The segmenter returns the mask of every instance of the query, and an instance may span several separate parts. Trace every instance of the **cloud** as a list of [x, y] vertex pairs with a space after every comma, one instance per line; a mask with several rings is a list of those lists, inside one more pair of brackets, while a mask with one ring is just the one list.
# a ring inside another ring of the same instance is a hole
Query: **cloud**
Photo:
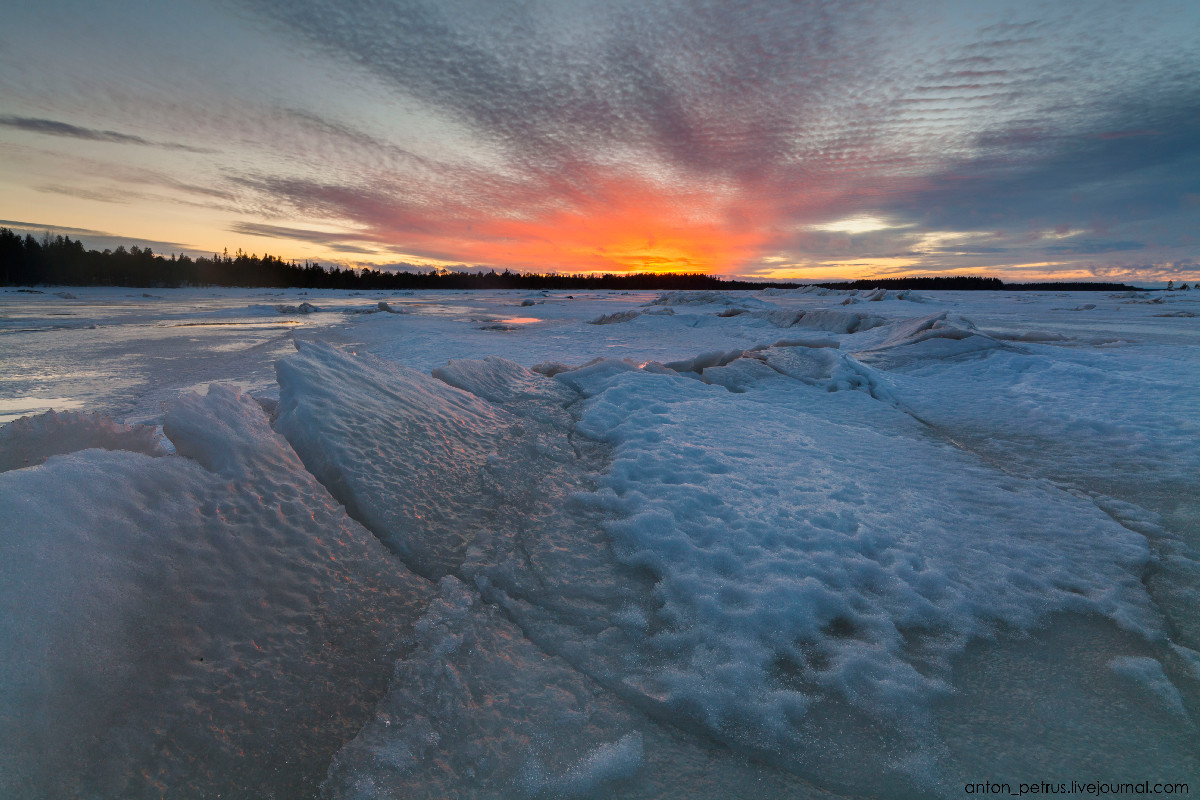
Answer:
[[97, 230], [59, 225], [10, 220], [0, 220], [0, 227], [5, 227], [22, 234], [27, 234], [38, 238], [46, 234], [53, 236], [60, 235], [80, 240], [90, 249], [114, 249], [119, 246], [137, 246], [143, 248], [149, 247], [159, 254], [173, 252], [195, 256], [207, 254], [189, 245], [172, 242], [144, 239]]
[[49, 232], [69, 236], [110, 236], [107, 233], [90, 229], [56, 225], [47, 225], [14, 220], [6, 220], [0, 219], [0, 227], [6, 227], [10, 229], [25, 232], [36, 232], [40, 233]]
[[172, 142], [156, 142], [134, 135], [108, 130], [100, 130], [81, 127], [58, 121], [45, 119], [0, 115], [0, 125], [19, 130], [47, 135], [94, 141], [145, 146], [203, 154], [211, 154], [218, 151]]
[[1172, 262], [1157, 263], [1131, 262], [1097, 265], [1091, 265], [1088, 269], [1095, 277], [1111, 280], [1200, 280], [1200, 260], [1186, 259]]
[[51, 184], [47, 184], [35, 187], [40, 191], [99, 202], [112, 203], [127, 203], [130, 199], [129, 195], [118, 190], [110, 190], [106, 191], [89, 189], [79, 186], [67, 186]]
[[1094, 254], [1124, 252], [1147, 249], [1146, 243], [1138, 241], [1112, 241], [1106, 242], [1085, 241], [1067, 245], [1051, 245], [1040, 248], [1045, 252], [1053, 254]]
[[[508, 4], [444, 3], [287, 3], [266, 0], [249, 4], [263, 15], [336, 56], [352, 60], [399, 89], [454, 117], [526, 169], [548, 170], [622, 150], [702, 173], [753, 175], [795, 149], [797, 135], [812, 135], [806, 124], [837, 106], [836, 87], [857, 75], [866, 78], [870, 68], [858, 53], [872, 43], [856, 20], [867, 3], [845, 3], [833, 14], [820, 3], [757, 4], [751, 13], [719, 3], [699, 3], [680, 10], [670, 5], [570, 3], [535, 8]], [[858, 114], [869, 127], [870, 113]]]
[[246, 222], [239, 222], [229, 228], [233, 233], [277, 239], [288, 239], [311, 243], [323, 244], [339, 252], [372, 255], [379, 254], [376, 250], [352, 244], [356, 241], [361, 241], [361, 237], [354, 234], [330, 232]]
[[[460, 126], [495, 163], [443, 163], [412, 158], [387, 171], [360, 170], [362, 181], [266, 174], [239, 179], [270, 204], [360, 228], [369, 242], [422, 256], [523, 266], [531, 259], [552, 259], [548, 269], [663, 264], [728, 271], [750, 267], [772, 254], [794, 264], [832, 253], [885, 258], [901, 253], [939, 265], [957, 258], [1003, 255], [1093, 255], [1151, 246], [1148, 232], [1123, 230], [1133, 220], [1159, 220], [1175, 227], [1194, 210], [1178, 198], [1199, 176], [1193, 91], [1198, 72], [1194, 53], [1158, 54], [1153, 64], [1128, 33], [1120, 7], [1100, 3], [1085, 20], [1066, 11], [997, 25], [947, 27], [919, 4], [904, 8], [875, 2], [584, 2], [533, 5], [465, 0], [321, 3], [316, 0], [244, 0], [266, 26], [371, 73], [381, 84]], [[808, 227], [877, 215], [929, 231], [1007, 230], [1013, 240], [914, 250], [920, 232], [898, 228], [869, 237], [831, 238], [805, 234]], [[313, 131], [345, 141], [366, 156], [395, 145], [344, 124], [296, 112]], [[1118, 226], [1122, 234], [1077, 242], [1036, 241], [1035, 232], [1066, 225], [1097, 231]]]
[[[1110, 220], [1122, 224], [1161, 219], [1179, 213], [1181, 200], [1200, 178], [1200, 142], [1193, 133], [1200, 124], [1200, 107], [1190, 90], [1184, 96], [1170, 88], [1138, 87], [1138, 97], [1114, 97], [1094, 120], [1050, 129], [992, 130], [978, 137], [974, 155], [949, 163], [928, 178], [928, 185], [903, 201], [902, 212], [936, 228], [967, 228], [986, 224], [996, 227], [1043, 227], [1069, 225], [1092, 227], [1096, 220]], [[1153, 129], [1113, 135], [1140, 121], [1153, 121]], [[1191, 76], [1200, 82], [1200, 69]]]
[[[1131, 26], [1126, 7], [1103, 0], [1089, 4], [1089, 13], [1003, 0], [986, 14], [918, 0], [902, 4], [868, 0], [563, 0], [551, 4], [498, 0], [235, 0], [203, 8], [215, 26], [233, 22], [236, 38], [263, 42], [246, 61], [209, 59], [197, 77], [111, 83], [106, 75], [88, 76], [86, 86], [107, 91], [47, 93], [43, 103], [28, 88], [0, 126], [60, 138], [41, 146], [70, 154], [64, 139], [158, 148], [74, 148], [113, 159], [79, 180], [72, 161], [29, 178], [35, 188], [154, 209], [160, 197], [204, 204], [221, 235], [269, 238], [379, 259], [446, 261], [543, 270], [690, 269], [729, 273], [834, 262], [863, 269], [947, 269], [1012, 262], [1081, 264], [1131, 258], [1150, 263], [1179, 259], [1200, 208], [1192, 201], [1200, 168], [1195, 143], [1196, 50], [1170, 46], [1165, 12], [1147, 11]], [[151, 120], [170, 127], [84, 127], [59, 120]], [[177, 141], [220, 146], [217, 159], [168, 158], [162, 149], [201, 152]], [[886, 220], [878, 230], [846, 220]]]

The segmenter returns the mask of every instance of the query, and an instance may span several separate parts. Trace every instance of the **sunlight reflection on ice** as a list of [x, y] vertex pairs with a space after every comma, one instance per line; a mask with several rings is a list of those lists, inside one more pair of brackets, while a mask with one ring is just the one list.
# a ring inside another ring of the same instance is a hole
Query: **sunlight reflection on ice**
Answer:
[[14, 398], [0, 399], [0, 423], [14, 420], [24, 416], [41, 413], [52, 409], [61, 411], [65, 410], [78, 409], [84, 405], [84, 401], [61, 397], [48, 398], [30, 397], [18, 397]]

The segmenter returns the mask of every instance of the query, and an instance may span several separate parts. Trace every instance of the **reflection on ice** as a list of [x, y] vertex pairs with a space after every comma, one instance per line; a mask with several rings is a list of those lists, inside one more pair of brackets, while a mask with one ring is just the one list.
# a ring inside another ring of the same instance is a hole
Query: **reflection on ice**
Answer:
[[79, 409], [84, 405], [83, 401], [65, 397], [9, 397], [0, 399], [0, 423], [7, 422], [29, 415], [35, 414], [52, 409], [63, 410]]
[[303, 323], [297, 320], [279, 320], [275, 321], [235, 321], [231, 322], [219, 321], [204, 321], [186, 322], [164, 323], [162, 327], [225, 327], [248, 328], [260, 328], [282, 330], [294, 325], [302, 325]]

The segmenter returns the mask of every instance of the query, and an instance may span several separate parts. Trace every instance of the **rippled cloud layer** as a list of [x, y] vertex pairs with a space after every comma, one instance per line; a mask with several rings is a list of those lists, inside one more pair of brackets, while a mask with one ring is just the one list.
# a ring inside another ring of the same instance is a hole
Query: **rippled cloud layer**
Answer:
[[201, 250], [224, 244], [359, 263], [462, 264], [547, 271], [685, 270], [767, 277], [823, 277], [971, 271], [1014, 276], [1185, 276], [1196, 272], [1200, 166], [1200, 60], [1193, 45], [1200, 14], [1192, 5], [1083, 2], [1048, 9], [1016, 1], [965, 10], [952, 3], [798, 2], [412, 2], [273, 0], [97, 8], [60, 1], [19, 13], [26, 37], [0, 32], [0, 90], [7, 99], [0, 120], [0, 155], [14, 189], [0, 216], [193, 244]]

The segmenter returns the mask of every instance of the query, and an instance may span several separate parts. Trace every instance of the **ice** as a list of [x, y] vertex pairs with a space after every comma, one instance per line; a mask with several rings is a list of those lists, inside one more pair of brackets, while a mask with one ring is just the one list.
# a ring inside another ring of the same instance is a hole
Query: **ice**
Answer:
[[723, 386], [731, 392], [744, 392], [754, 385], [767, 378], [777, 374], [777, 370], [767, 363], [763, 358], [739, 358], [722, 365], [706, 367], [700, 374], [703, 380], [708, 383]]
[[332, 752], [361, 725], [383, 688], [396, 636], [416, 619], [430, 593], [424, 582], [392, 563], [371, 535], [356, 524], [309, 474], [250, 398], [216, 386], [204, 397], [183, 398], [167, 418], [167, 432], [183, 457], [90, 449], [49, 458], [44, 464], [0, 473], [0, 608], [0, 793], [7, 797], [67, 796], [142, 797], [206, 785], [214, 793], [296, 796], [313, 791]]
[[820, 387], [828, 391], [860, 390], [878, 399], [890, 400], [890, 396], [871, 368], [837, 350], [798, 346], [780, 347], [776, 346], [754, 354], [777, 372], [807, 384]]
[[140, 425], [124, 425], [98, 413], [56, 412], [52, 410], [38, 416], [28, 416], [0, 426], [0, 472], [41, 464], [50, 456], [95, 448], [136, 452], [152, 456], [166, 455], [167, 451], [154, 426]]
[[1178, 644], [1172, 643], [1172, 648], [1183, 660], [1187, 666], [1190, 673], [1193, 678], [1200, 679], [1200, 652], [1191, 649]]
[[[864, 396], [837, 413], [829, 395], [777, 374], [740, 395], [694, 381], [597, 364], [589, 381], [576, 381], [590, 396], [579, 429], [617, 447], [613, 468], [601, 484], [624, 518], [608, 525], [622, 559], [658, 575], [648, 647], [670, 658], [672, 666], [630, 678], [649, 696], [702, 722], [724, 739], [761, 746], [786, 762], [803, 733], [806, 709], [831, 695], [902, 728], [942, 691], [950, 657], [972, 636], [986, 636], [997, 623], [1029, 630], [1054, 609], [1104, 614], [1149, 637], [1157, 636], [1157, 624], [1138, 576], [1150, 556], [1144, 538], [1118, 525], [1093, 505], [1040, 483], [1000, 475], [948, 446], [922, 439], [904, 413]], [[894, 473], [919, 475], [919, 484], [896, 483]]]
[[280, 397], [276, 429], [286, 436], [307, 467], [350, 512], [418, 573], [436, 579], [460, 565], [468, 544], [483, 523], [483, 467], [502, 442], [515, 437], [519, 419], [474, 396], [423, 373], [367, 355], [356, 356], [324, 344], [300, 344], [299, 352], [277, 363]]
[[854, 333], [887, 324], [887, 318], [864, 313], [835, 310], [825, 310], [797, 311], [778, 309], [769, 311], [753, 312], [756, 317], [767, 320], [774, 326], [786, 328], [795, 327], [810, 328], [840, 334]]
[[633, 309], [599, 316], [589, 321], [589, 324], [598, 325], [603, 325], [627, 322], [636, 318], [641, 315], [640, 311]]
[[1019, 334], [1011, 335], [1002, 335], [997, 338], [1023, 342], [1061, 342], [1068, 341], [1068, 337], [1058, 333], [1039, 331], [1026, 331]]
[[700, 374], [707, 368], [720, 367], [742, 356], [743, 351], [739, 350], [727, 351], [716, 350], [701, 354], [692, 358], [668, 363], [663, 366], [678, 372], [687, 372]]
[[[9, 293], [2, 320], [14, 365], [0, 403], [55, 397], [59, 411], [0, 428], [0, 548], [0, 794], [18, 796], [572, 797], [957, 797], [968, 779], [1142, 778], [1187, 779], [1200, 771], [1193, 743], [1200, 696], [1200, 485], [1194, 400], [1200, 393], [1200, 333], [1191, 322], [1200, 299], [1059, 293], [838, 291], [813, 289], [665, 294], [594, 292], [369, 293], [188, 290], [142, 299], [104, 289], [71, 289], [76, 298]], [[206, 386], [213, 376], [237, 383], [253, 397], [223, 385], [176, 402], [180, 388]], [[305, 302], [326, 311], [283, 320], [272, 306]], [[72, 403], [101, 409], [108, 417], [63, 412]], [[537, 317], [510, 316], [527, 300]]]
[[674, 291], [663, 293], [647, 305], [658, 306], [690, 306], [694, 305], [753, 306], [761, 306], [765, 305], [762, 301], [741, 294], [735, 298], [728, 293], [711, 291]]
[[1193, 782], [1200, 768], [1195, 752], [1196, 729], [1189, 720], [1168, 708], [1139, 683], [1112, 670], [1111, 661], [1138, 653], [1136, 657], [1157, 658], [1163, 651], [1146, 656], [1144, 643], [1099, 618], [1061, 614], [1025, 637], [974, 641], [952, 675], [957, 692], [937, 703], [934, 726], [948, 753], [942, 771], [946, 797], [960, 796], [963, 784], [986, 774], [1011, 776], [1015, 791], [1020, 775], [1038, 774], [1040, 780], [1069, 782], [1073, 776], [1086, 775], [1090, 781], [1133, 782], [1152, 772], [1155, 780]]
[[[1013, 469], [1065, 482], [1081, 490], [1097, 492], [1142, 505], [1175, 519], [1181, 512], [1180, 501], [1195, 485], [1195, 476], [1200, 473], [1200, 453], [1193, 445], [1200, 432], [1189, 398], [1200, 396], [1200, 380], [1195, 361], [1175, 347], [1152, 344], [1131, 345], [1122, 348], [1068, 347], [1027, 343], [1019, 350], [995, 349], [989, 358], [953, 363], [913, 360], [906, 369], [889, 374], [889, 381], [905, 406], [955, 439], [964, 442]], [[1179, 532], [1194, 528], [1180, 519], [1170, 525]]]
[[946, 311], [935, 314], [907, 320], [880, 327], [844, 345], [854, 352], [856, 360], [885, 369], [892, 369], [923, 360], [935, 360], [980, 354], [1004, 346], [1000, 341], [977, 331], [972, 321], [961, 318], [950, 320]]
[[298, 305], [292, 305], [280, 304], [273, 306], [274, 310], [283, 315], [309, 314], [315, 312], [321, 311], [321, 309], [307, 302], [303, 302]]
[[535, 413], [539, 416], [563, 420], [563, 408], [579, 398], [578, 394], [562, 384], [525, 369], [516, 363], [494, 357], [489, 357], [483, 360], [464, 359], [453, 361], [432, 371], [432, 376], [450, 385], [473, 394], [482, 399], [526, 414]]
[[855, 293], [852, 291], [833, 289], [817, 286], [804, 286], [795, 288], [770, 288], [762, 290], [757, 294], [764, 297], [793, 297], [807, 295], [819, 297], [836, 296], [842, 296]]
[[543, 765], [536, 761], [527, 766], [521, 781], [522, 786], [530, 795], [547, 795], [555, 797], [576, 797], [588, 795], [608, 782], [633, 776], [641, 766], [643, 758], [643, 742], [640, 733], [634, 732], [624, 736], [615, 742], [600, 745], [561, 775], [548, 776]]
[[1143, 656], [1120, 656], [1109, 661], [1109, 666], [1114, 672], [1135, 682], [1153, 697], [1155, 701], [1174, 713], [1188, 720], [1188, 715], [1179, 691], [1165, 674], [1161, 663], [1154, 658]]
[[[638, 767], [641, 739], [631, 728], [642, 723], [641, 716], [601, 692], [599, 687], [561, 660], [542, 653], [496, 610], [481, 603], [478, 594], [450, 576], [441, 579], [439, 596], [414, 627], [416, 649], [397, 665], [391, 690], [376, 710], [375, 718], [341, 752], [331, 768], [325, 791], [335, 798], [373, 798], [385, 794], [409, 798], [453, 796], [469, 785], [474, 796], [532, 795], [575, 796], [632, 773]], [[627, 731], [617, 743], [611, 743], [612, 731]]]

